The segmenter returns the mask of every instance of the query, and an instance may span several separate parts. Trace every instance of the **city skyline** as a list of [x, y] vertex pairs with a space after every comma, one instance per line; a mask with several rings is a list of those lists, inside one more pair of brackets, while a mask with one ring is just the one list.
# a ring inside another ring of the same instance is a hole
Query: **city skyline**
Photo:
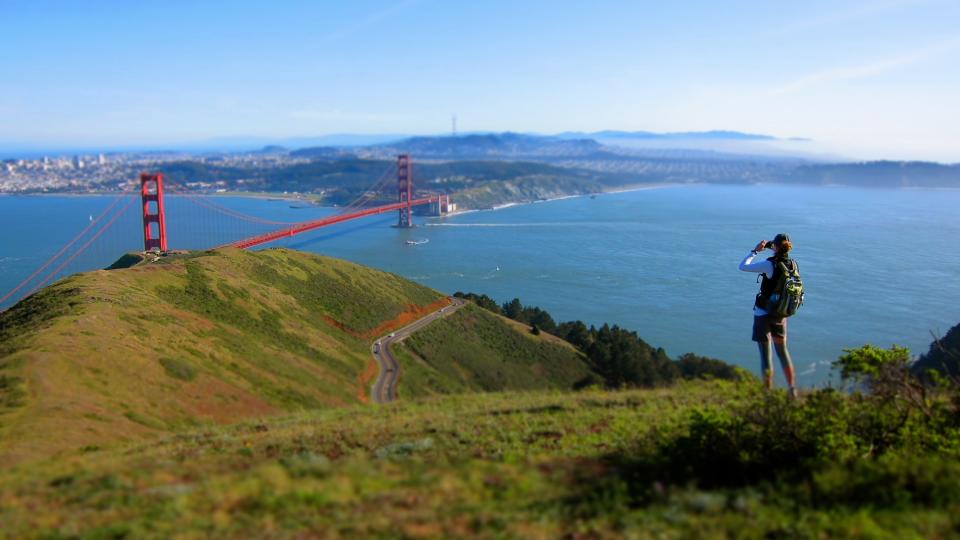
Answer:
[[856, 159], [922, 159], [960, 163], [960, 35], [960, 5], [946, 1], [810, 2], [799, 5], [757, 2], [660, 4], [602, 0], [588, 5], [539, 1], [450, 4], [426, 0], [336, 3], [281, 2], [268, 9], [254, 2], [211, 3], [9, 2], [6, 7], [7, 28], [0, 39], [0, 114], [0, 149], [165, 147], [233, 137], [282, 139], [342, 133], [448, 134], [454, 113], [461, 132], [505, 131], [547, 133], [606, 130], [669, 132], [729, 130], [814, 139], [817, 150]]

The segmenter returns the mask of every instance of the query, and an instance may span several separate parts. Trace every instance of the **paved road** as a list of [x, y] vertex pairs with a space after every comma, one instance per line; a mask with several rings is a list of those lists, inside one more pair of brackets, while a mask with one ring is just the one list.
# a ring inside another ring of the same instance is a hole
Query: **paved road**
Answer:
[[372, 395], [375, 402], [380, 403], [386, 403], [396, 399], [396, 387], [400, 374], [400, 366], [390, 349], [391, 345], [399, 342], [418, 330], [426, 326], [435, 320], [450, 315], [465, 305], [465, 300], [451, 297], [452, 304], [438, 310], [418, 320], [413, 323], [377, 340], [371, 347], [371, 351], [374, 357], [378, 362], [380, 367], [380, 372], [372, 387]]

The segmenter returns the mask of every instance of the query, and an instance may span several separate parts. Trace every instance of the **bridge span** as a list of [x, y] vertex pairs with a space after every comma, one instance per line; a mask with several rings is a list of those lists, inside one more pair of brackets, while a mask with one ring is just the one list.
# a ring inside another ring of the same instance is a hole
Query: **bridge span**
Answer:
[[[398, 211], [397, 228], [413, 227], [413, 207], [435, 203], [435, 215], [445, 213], [453, 207], [447, 194], [431, 194], [414, 199], [412, 159], [408, 154], [403, 154], [358, 198], [335, 215], [301, 222], [279, 222], [252, 216], [224, 206], [175, 184], [168, 185], [175, 197], [164, 201], [164, 175], [160, 173], [141, 173], [137, 190], [126, 189], [96, 218], [92, 214], [82, 230], [44, 263], [5, 294], [0, 295], [0, 310], [29, 295], [56, 279], [77, 272], [101, 268], [105, 257], [112, 261], [135, 248], [140, 233], [133, 234], [132, 227], [141, 228], [144, 252], [162, 253], [184, 247], [168, 240], [167, 228], [170, 224], [167, 203], [179, 208], [179, 214], [183, 215], [184, 204], [191, 203], [203, 222], [214, 213], [224, 215], [235, 223], [252, 223], [260, 229], [241, 232], [211, 242], [214, 246], [247, 249], [340, 223], [393, 211]], [[390, 186], [392, 170], [396, 172], [396, 202], [374, 206], [369, 206]], [[128, 209], [136, 207], [139, 201], [139, 216], [131, 212], [125, 225], [115, 227]], [[101, 261], [97, 264], [77, 257], [84, 256]], [[109, 230], [114, 230], [114, 235], [103, 236]]]
[[[390, 204], [306, 222], [286, 228], [234, 242], [221, 247], [229, 246], [244, 249], [250, 248], [284, 238], [290, 237], [323, 227], [368, 216], [380, 214], [396, 210], [402, 212], [411, 207], [440, 202], [441, 195], [434, 196]], [[411, 220], [406, 227], [413, 227]]]
[[[428, 204], [437, 204], [438, 213], [442, 214], [450, 206], [449, 195], [437, 194], [413, 200], [413, 187], [412, 160], [408, 154], [403, 154], [398, 157], [396, 168], [397, 172], [397, 202], [370, 208], [365, 208], [328, 217], [296, 224], [277, 230], [231, 242], [217, 247], [232, 247], [247, 249], [335, 224], [392, 211], [398, 211], [397, 227], [404, 228], [414, 227], [412, 207]], [[140, 178], [143, 210], [144, 242], [144, 251], [167, 251], [166, 222], [163, 197], [164, 193], [164, 181], [162, 173], [143, 173]]]

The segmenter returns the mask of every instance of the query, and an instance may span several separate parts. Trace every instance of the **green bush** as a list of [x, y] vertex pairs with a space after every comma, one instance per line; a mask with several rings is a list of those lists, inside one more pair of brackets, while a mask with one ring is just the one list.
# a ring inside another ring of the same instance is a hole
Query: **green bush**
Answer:
[[192, 364], [184, 360], [172, 358], [162, 358], [159, 360], [168, 375], [174, 378], [186, 381], [191, 381], [195, 379], [197, 375], [197, 370]]
[[848, 379], [855, 378], [869, 391], [848, 393], [833, 389], [815, 390], [800, 400], [790, 400], [784, 392], [763, 392], [754, 384], [740, 383], [746, 398], [733, 404], [716, 405], [694, 409], [682, 425], [661, 429], [654, 443], [638, 452], [625, 467], [633, 479], [639, 501], [650, 497], [650, 490], [642, 487], [658, 482], [671, 486], [692, 486], [699, 489], [759, 489], [770, 497], [790, 500], [791, 504], [830, 509], [840, 504], [852, 508], [872, 507], [898, 509], [917, 507], [946, 509], [960, 502], [960, 442], [960, 389], [954, 384], [934, 390], [918, 390], [918, 381], [909, 371], [909, 352], [897, 346], [887, 350], [869, 346], [850, 350], [836, 362]]

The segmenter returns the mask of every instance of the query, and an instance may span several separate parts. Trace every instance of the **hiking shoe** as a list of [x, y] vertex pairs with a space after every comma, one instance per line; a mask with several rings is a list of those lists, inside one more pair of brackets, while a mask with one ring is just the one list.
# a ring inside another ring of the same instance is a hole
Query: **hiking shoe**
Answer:
[[796, 387], [791, 387], [789, 390], [789, 397], [794, 400], [798, 399], [798, 391]]

